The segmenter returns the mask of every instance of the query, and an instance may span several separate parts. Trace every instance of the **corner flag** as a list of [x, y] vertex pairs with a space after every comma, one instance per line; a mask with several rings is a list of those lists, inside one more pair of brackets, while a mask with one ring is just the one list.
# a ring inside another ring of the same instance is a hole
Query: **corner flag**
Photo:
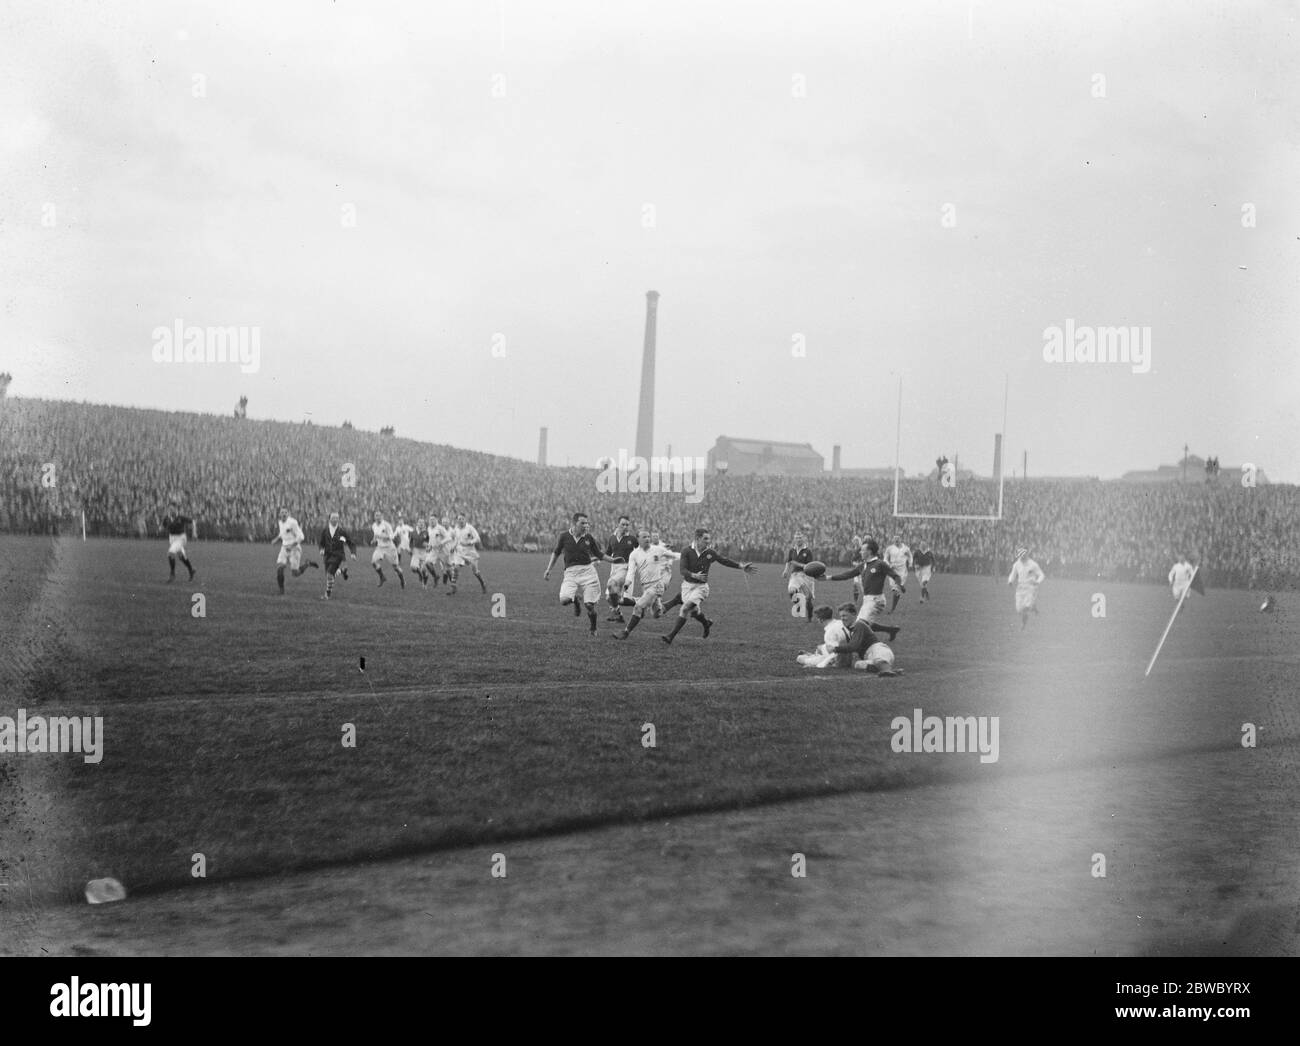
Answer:
[[1190, 589], [1197, 592], [1205, 597], [1204, 576], [1202, 566], [1198, 564], [1194, 571], [1193, 576], [1190, 582]]

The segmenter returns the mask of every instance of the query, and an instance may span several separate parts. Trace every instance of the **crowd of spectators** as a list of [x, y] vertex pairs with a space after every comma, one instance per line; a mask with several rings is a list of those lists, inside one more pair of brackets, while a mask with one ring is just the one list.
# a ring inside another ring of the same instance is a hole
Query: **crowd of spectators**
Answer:
[[[1180, 552], [1202, 563], [1211, 584], [1275, 589], [1300, 582], [1300, 487], [1273, 484], [1248, 489], [1235, 482], [1160, 483], [1084, 480], [1007, 481], [1001, 520], [895, 518], [893, 482], [879, 479], [710, 476], [702, 481], [703, 499], [694, 504], [682, 493], [601, 493], [595, 468], [560, 468], [344, 428], [13, 398], [0, 400], [0, 533], [80, 532], [83, 514], [90, 536], [159, 537], [173, 499], [195, 521], [198, 539], [268, 541], [275, 535], [277, 509], [287, 507], [310, 533], [335, 509], [360, 533], [377, 507], [393, 518], [465, 513], [491, 549], [548, 548], [574, 510], [587, 511], [601, 535], [624, 513], [682, 547], [698, 525], [709, 524], [720, 549], [739, 558], [780, 562], [795, 528], [805, 528], [816, 554], [832, 563], [848, 562], [854, 535], [901, 537], [914, 548], [928, 540], [942, 571], [1004, 573], [1018, 545], [1027, 545], [1049, 576], [1163, 580]], [[998, 491], [992, 482], [965, 481], [952, 488], [920, 479], [902, 481], [899, 511], [937, 515], [997, 515]]]

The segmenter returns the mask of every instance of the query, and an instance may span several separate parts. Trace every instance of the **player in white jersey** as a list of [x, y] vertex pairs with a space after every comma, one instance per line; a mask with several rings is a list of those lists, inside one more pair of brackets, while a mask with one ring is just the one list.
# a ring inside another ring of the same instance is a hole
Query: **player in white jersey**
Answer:
[[625, 640], [641, 621], [647, 611], [654, 611], [656, 604], [661, 602], [672, 559], [677, 556], [661, 544], [652, 546], [650, 531], [643, 529], [638, 532], [639, 543], [628, 556], [626, 580], [621, 593], [631, 598], [639, 587], [640, 595], [633, 598], [633, 609], [630, 619], [621, 632], [612, 634], [614, 638]]
[[827, 668], [837, 663], [838, 656], [834, 649], [850, 641], [850, 629], [844, 622], [835, 617], [834, 610], [829, 606], [822, 606], [814, 609], [810, 619], [824, 626], [823, 642], [812, 651], [798, 654], [796, 660], [801, 666], [815, 668]]
[[1168, 574], [1168, 578], [1175, 601], [1181, 600], [1191, 584], [1194, 572], [1194, 568], [1184, 553]]
[[429, 546], [431, 555], [427, 569], [436, 584], [440, 576], [444, 584], [450, 585], [450, 551], [454, 544], [447, 516], [439, 519], [431, 514], [429, 518]]
[[392, 526], [386, 521], [381, 510], [375, 510], [373, 517], [371, 545], [376, 546], [372, 558], [372, 565], [379, 578], [378, 584], [382, 586], [387, 581], [382, 568], [385, 562], [392, 566], [404, 590], [405, 584], [404, 577], [401, 567]]
[[450, 590], [447, 594], [452, 595], [456, 594], [460, 567], [469, 565], [480, 584], [483, 593], [486, 594], [486, 584], [478, 568], [481, 539], [476, 529], [468, 523], [464, 512], [457, 515], [456, 525], [451, 532], [453, 547], [451, 553]]
[[281, 548], [276, 560], [279, 595], [285, 594], [285, 566], [290, 566], [294, 577], [299, 577], [309, 568], [319, 567], [315, 561], [308, 560], [307, 564], [302, 566], [302, 546], [305, 536], [297, 520], [290, 515], [287, 509], [283, 508], [279, 510], [279, 532], [271, 543], [280, 543]]
[[403, 514], [398, 513], [397, 522], [393, 527], [394, 542], [398, 551], [399, 566], [402, 552], [407, 553], [409, 560], [411, 551], [410, 536], [414, 528], [405, 522]]
[[891, 614], [897, 606], [903, 593], [903, 589], [906, 584], [908, 573], [912, 566], [912, 554], [910, 548], [896, 535], [890, 545], [885, 548], [884, 561], [898, 574], [898, 580], [889, 578], [892, 599], [889, 611]]
[[[651, 548], [659, 554], [663, 571], [663, 591], [669, 590], [672, 577], [673, 563], [680, 559], [680, 553], [674, 551], [665, 543], [661, 539], [660, 533], [656, 530], [651, 530], [650, 534]], [[658, 618], [666, 611], [661, 596], [654, 601], [653, 617]]]
[[1020, 614], [1022, 631], [1026, 626], [1030, 612], [1038, 613], [1036, 603], [1039, 586], [1046, 577], [1037, 563], [1029, 557], [1027, 548], [1021, 547], [1016, 550], [1016, 560], [1013, 564], [1007, 583], [1017, 585], [1015, 600], [1016, 611]]

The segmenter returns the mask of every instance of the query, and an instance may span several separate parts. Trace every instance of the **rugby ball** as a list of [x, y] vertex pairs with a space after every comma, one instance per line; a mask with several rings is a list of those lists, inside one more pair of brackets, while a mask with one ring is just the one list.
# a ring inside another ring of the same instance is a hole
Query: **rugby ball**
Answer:
[[127, 892], [120, 882], [112, 878], [102, 878], [89, 881], [86, 885], [85, 890], [86, 900], [92, 904], [110, 903], [124, 900]]
[[822, 577], [826, 574], [827, 567], [822, 561], [812, 561], [804, 565], [803, 571], [807, 576], [815, 579]]

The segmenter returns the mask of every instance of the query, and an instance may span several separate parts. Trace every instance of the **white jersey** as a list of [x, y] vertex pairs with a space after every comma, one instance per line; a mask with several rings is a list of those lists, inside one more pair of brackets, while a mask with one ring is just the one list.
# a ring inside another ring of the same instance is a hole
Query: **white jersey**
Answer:
[[1008, 583], [1015, 581], [1020, 587], [1036, 586], [1044, 580], [1045, 576], [1037, 563], [1029, 558], [1015, 560], [1008, 578]]
[[661, 541], [651, 546], [650, 551], [656, 553], [660, 556], [660, 563], [662, 570], [662, 580], [666, 585], [670, 580], [672, 575], [673, 563], [680, 558], [680, 553], [671, 550]]
[[912, 562], [912, 554], [910, 549], [904, 542], [897, 545], [891, 545], [886, 548], [884, 555], [885, 562], [896, 571], [900, 573], [911, 568]]
[[457, 526], [452, 529], [453, 542], [456, 547], [464, 549], [474, 549], [482, 539], [473, 525], [467, 523], [463, 526]]
[[832, 653], [835, 647], [843, 645], [849, 641], [850, 635], [841, 620], [832, 620], [826, 625], [824, 630], [823, 647], [820, 653]]
[[279, 538], [284, 548], [291, 549], [298, 547], [305, 540], [305, 535], [296, 519], [291, 516], [279, 523]]
[[410, 536], [414, 529], [413, 527], [405, 523], [399, 523], [393, 529], [394, 539], [400, 551], [410, 551]]
[[395, 550], [393, 528], [386, 521], [372, 524], [373, 541], [380, 550]]
[[630, 555], [628, 561], [628, 580], [626, 592], [630, 595], [635, 585], [639, 583], [642, 590], [661, 584], [666, 580], [666, 571], [671, 569], [671, 560], [667, 551], [660, 546], [652, 546], [646, 550], [638, 546]]
[[1189, 585], [1193, 575], [1194, 569], [1191, 564], [1181, 562], [1174, 565], [1168, 576], [1168, 580], [1175, 590], [1182, 590]]
[[455, 542], [451, 532], [448, 528], [439, 523], [429, 528], [429, 539], [432, 547], [437, 551], [445, 553], [453, 547]]

